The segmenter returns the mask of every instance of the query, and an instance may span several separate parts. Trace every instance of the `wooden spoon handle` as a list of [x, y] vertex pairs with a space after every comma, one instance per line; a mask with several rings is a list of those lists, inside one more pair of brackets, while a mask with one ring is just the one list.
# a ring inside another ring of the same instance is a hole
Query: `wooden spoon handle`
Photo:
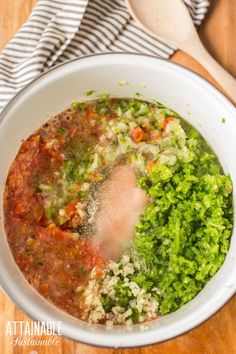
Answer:
[[229, 98], [236, 104], [236, 79], [223, 68], [209, 53], [202, 44], [200, 40], [195, 42], [193, 41], [191, 46], [186, 46], [182, 49], [193, 57], [206, 68], [206, 69], [220, 85], [223, 89]]

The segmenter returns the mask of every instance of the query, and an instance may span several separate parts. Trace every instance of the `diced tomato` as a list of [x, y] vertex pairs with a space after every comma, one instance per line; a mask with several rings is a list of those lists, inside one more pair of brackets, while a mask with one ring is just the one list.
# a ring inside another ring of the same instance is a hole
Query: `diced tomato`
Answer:
[[25, 255], [17, 255], [15, 259], [16, 259], [16, 263], [17, 263], [21, 270], [25, 271], [29, 271], [28, 270], [30, 267], [32, 263], [32, 260], [28, 257]]
[[62, 146], [65, 144], [66, 140], [64, 136], [62, 135], [58, 135], [57, 138], [59, 145]]
[[40, 141], [40, 135], [32, 135], [30, 138], [24, 141], [23, 142], [21, 147], [21, 151], [27, 151], [31, 149], [33, 149], [38, 146], [38, 145]]
[[80, 181], [75, 184], [76, 185], [71, 186], [70, 191], [71, 189], [71, 193], [72, 191], [74, 195], [75, 194], [80, 191], [82, 183]]
[[36, 227], [36, 232], [38, 236], [39, 239], [48, 243], [52, 242], [56, 240], [59, 241], [65, 238], [68, 239], [68, 238], [71, 239], [71, 237], [70, 233], [67, 232], [62, 230], [55, 225], [56, 224], [52, 224], [47, 227]]
[[116, 119], [118, 117], [116, 113], [115, 112], [111, 112], [111, 113], [106, 115], [105, 117], [104, 115], [104, 119], [108, 121], [111, 120]]
[[58, 228], [55, 224], [52, 224], [47, 228], [49, 232], [50, 232], [53, 237], [53, 239], [60, 240], [61, 240], [65, 237], [63, 236], [67, 236], [67, 233]]
[[40, 140], [40, 135], [33, 135], [31, 139], [31, 140], [33, 143], [35, 147], [39, 142]]
[[168, 117], [167, 119], [166, 117], [161, 127], [164, 131], [165, 130], [167, 126], [170, 122], [176, 121], [176, 118], [174, 117]]
[[97, 122], [91, 127], [90, 134], [94, 137], [99, 138], [102, 133], [100, 124]]
[[43, 218], [44, 214], [44, 208], [42, 202], [38, 201], [34, 201], [36, 202], [32, 205], [31, 209], [31, 213], [35, 221], [38, 222]]
[[154, 167], [156, 162], [153, 160], [151, 161], [149, 161], [146, 166], [147, 169], [150, 173], [152, 171]]
[[68, 216], [70, 216], [76, 212], [76, 206], [78, 203], [78, 201], [73, 201], [69, 203], [66, 207], [66, 212]]
[[114, 112], [113, 112], [109, 115], [109, 119], [116, 119], [117, 118], [117, 114]]
[[105, 260], [104, 258], [100, 256], [99, 251], [99, 247], [93, 243], [87, 240], [83, 239], [81, 239], [80, 242], [80, 249], [82, 250], [81, 257], [82, 263], [86, 264], [88, 269], [89, 268], [91, 269], [94, 267], [98, 267], [104, 265], [106, 261]]
[[48, 295], [49, 291], [49, 284], [47, 283], [43, 283], [39, 285], [39, 289], [38, 287], [40, 293], [45, 296]]
[[88, 176], [88, 180], [91, 182], [95, 182], [100, 180], [101, 179], [101, 175], [99, 173], [95, 172], [91, 172]]
[[70, 132], [70, 136], [72, 139], [78, 136], [80, 131], [79, 127], [78, 126], [74, 126], [71, 130]]
[[14, 212], [17, 216], [21, 216], [25, 215], [29, 211], [30, 205], [26, 203], [24, 202], [26, 201], [22, 201], [20, 200], [16, 202], [14, 208]]
[[20, 170], [17, 166], [16, 167], [13, 171], [14, 172], [10, 174], [8, 178], [8, 185], [11, 189], [20, 190], [24, 187], [24, 179]]
[[144, 137], [144, 130], [143, 132], [142, 128], [138, 127], [136, 128], [135, 128], [132, 134], [132, 137], [133, 141], [137, 143], [138, 142], [142, 141]]
[[43, 151], [41, 151], [45, 154], [47, 154], [52, 158], [50, 159], [55, 160], [59, 162], [63, 162], [61, 161], [63, 160], [61, 155], [59, 151], [58, 150], [54, 148], [50, 148], [44, 147]]
[[38, 240], [43, 242], [50, 243], [52, 240], [52, 236], [50, 230], [49, 232], [49, 227], [45, 227], [37, 226], [35, 229], [35, 230], [37, 237]]
[[68, 236], [68, 234], [60, 229], [58, 228], [56, 228], [53, 233], [53, 235], [55, 239], [56, 240], [60, 240], [64, 239], [65, 236]]
[[85, 115], [87, 119], [93, 119], [97, 118], [97, 113], [94, 112], [93, 106], [94, 105], [88, 104], [86, 108], [86, 112]]

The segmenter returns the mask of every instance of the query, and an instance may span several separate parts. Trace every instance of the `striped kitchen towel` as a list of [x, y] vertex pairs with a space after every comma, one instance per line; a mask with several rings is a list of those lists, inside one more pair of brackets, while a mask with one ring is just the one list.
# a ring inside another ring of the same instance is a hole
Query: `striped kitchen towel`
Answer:
[[[2, 52], [0, 56], [0, 111], [15, 94], [33, 79], [52, 66], [70, 59], [93, 53], [113, 51], [145, 53], [167, 58], [173, 53], [175, 49], [157, 40], [140, 29], [131, 17], [126, 8], [124, 0], [38, 0], [37, 4], [26, 22]], [[209, 0], [184, 0], [196, 25], [200, 25], [207, 11], [209, 4]]]

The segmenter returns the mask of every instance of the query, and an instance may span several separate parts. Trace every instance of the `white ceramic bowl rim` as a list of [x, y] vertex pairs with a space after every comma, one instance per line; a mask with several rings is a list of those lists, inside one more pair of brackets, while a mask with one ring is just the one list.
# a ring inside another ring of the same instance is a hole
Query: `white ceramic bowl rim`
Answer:
[[[84, 328], [77, 328], [77, 335], [75, 329], [78, 320], [72, 318], [70, 326], [63, 322], [63, 333], [66, 337], [86, 343], [99, 346], [118, 347], [134, 347], [153, 344], [173, 338], [190, 330], [206, 320], [216, 312], [229, 300], [236, 290], [236, 283], [235, 279], [236, 269], [230, 279], [228, 287], [221, 295], [222, 297], [215, 302], [211, 308], [203, 308], [198, 318], [189, 318], [188, 323], [182, 320], [179, 327], [170, 327], [171, 333], [166, 333], [158, 337], [158, 329], [148, 331], [124, 332], [123, 330], [109, 333], [99, 329], [99, 326], [95, 327], [86, 324]], [[131, 57], [136, 58], [140, 57], [141, 60], [146, 60], [155, 61], [156, 64], [161, 63], [167, 67], [174, 67], [184, 75], [188, 76], [194, 81], [198, 81], [198, 84], [202, 85], [202, 90], [206, 89], [213, 96], [230, 110], [233, 117], [235, 114], [235, 108], [227, 98], [210, 83], [200, 76], [192, 71], [180, 65], [167, 60], [148, 55], [131, 53], [103, 53], [99, 54], [95, 54], [80, 58], [71, 60], [56, 66], [52, 68], [35, 79], [16, 95], [8, 104], [2, 112], [0, 116], [0, 129], [4, 123], [4, 119], [8, 112], [18, 99], [23, 96], [26, 91], [34, 84], [38, 82], [44, 76], [62, 67], [65, 67], [74, 62], [81, 62], [100, 57], [101, 60], [106, 57], [115, 57], [120, 56], [120, 58]], [[25, 312], [31, 317], [40, 321], [59, 321], [64, 313], [57, 308], [50, 315], [45, 311], [40, 311], [38, 304], [27, 309], [27, 301], [34, 292], [36, 296], [41, 297], [31, 288], [31, 293], [19, 296], [15, 293], [10, 281], [9, 283], [6, 275], [0, 269], [0, 282], [9, 297]], [[234, 279], [234, 285], [231, 284]]]
[[168, 59], [154, 56], [155, 55], [148, 54], [128, 52], [119, 52], [114, 51], [112, 52], [108, 52], [91, 54], [85, 55], [81, 57], [70, 59], [64, 62], [58, 64], [50, 68], [46, 71], [40, 74], [30, 82], [23, 87], [20, 91], [15, 94], [13, 98], [9, 101], [0, 113], [0, 124], [3, 120], [5, 115], [8, 109], [10, 108], [11, 104], [14, 104], [14, 100], [23, 92], [35, 82], [39, 80], [42, 77], [46, 75], [50, 72], [76, 61], [80, 61], [88, 58], [102, 56], [111, 56], [115, 55], [130, 56], [134, 56], [147, 57], [152, 58], [158, 61], [168, 62], [171, 65], [182, 68], [184, 70], [191, 73], [198, 78], [212, 87], [218, 95], [221, 95], [223, 99], [227, 101], [227, 104], [231, 105], [232, 108], [235, 109], [235, 107], [231, 101], [212, 83], [196, 72], [182, 64], [174, 62]]

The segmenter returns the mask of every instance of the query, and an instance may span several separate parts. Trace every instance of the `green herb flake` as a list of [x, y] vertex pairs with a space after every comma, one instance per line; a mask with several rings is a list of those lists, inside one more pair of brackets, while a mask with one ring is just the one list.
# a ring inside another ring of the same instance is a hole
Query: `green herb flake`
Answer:
[[37, 258], [36, 257], [33, 261], [34, 266], [37, 267], [37, 268], [42, 266], [43, 265], [43, 261], [41, 259]]
[[62, 135], [66, 134], [65, 133], [65, 129], [61, 128], [63, 127], [58, 127], [57, 130], [57, 134]]
[[79, 102], [75, 101], [74, 100], [71, 104], [71, 106], [74, 110], [78, 110], [79, 108]]
[[86, 96], [92, 96], [95, 92], [95, 90], [93, 89], [91, 89], [86, 92]]
[[106, 313], [111, 311], [112, 307], [116, 305], [115, 304], [114, 300], [113, 300], [106, 294], [102, 294], [101, 297], [101, 302], [104, 309]]
[[129, 304], [130, 301], [133, 297], [132, 292], [129, 288], [124, 285], [123, 281], [119, 280], [115, 287], [114, 286], [117, 302], [118, 303], [120, 307], [121, 306], [126, 308]]
[[85, 277], [88, 273], [86, 269], [82, 266], [80, 267], [79, 268], [77, 272], [77, 276], [80, 277]]
[[109, 99], [110, 95], [110, 94], [106, 92], [102, 92], [104, 93], [101, 93], [98, 95], [100, 99], [105, 101]]
[[141, 313], [139, 311], [135, 310], [133, 310], [132, 312], [131, 319], [132, 317], [132, 322], [135, 324], [139, 322], [139, 317], [140, 319]]

